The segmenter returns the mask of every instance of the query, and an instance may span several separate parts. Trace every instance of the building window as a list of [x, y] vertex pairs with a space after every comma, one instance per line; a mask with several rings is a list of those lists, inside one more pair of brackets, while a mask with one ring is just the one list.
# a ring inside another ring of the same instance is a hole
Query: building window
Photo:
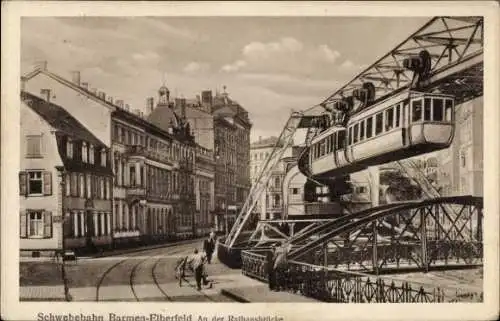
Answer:
[[89, 144], [89, 162], [90, 164], [94, 164], [95, 160], [95, 153], [94, 146], [91, 144]]
[[88, 161], [88, 152], [87, 143], [83, 142], [82, 145], [82, 161], [85, 163], [89, 162]]
[[136, 184], [136, 180], [135, 165], [133, 165], [129, 167], [129, 180], [130, 186], [135, 186]]
[[103, 148], [101, 151], [101, 165], [102, 167], [106, 167], [107, 165], [107, 154], [105, 149]]
[[40, 135], [37, 136], [31, 135], [30, 136], [26, 136], [26, 157], [29, 158], [37, 158], [42, 157], [41, 152], [41, 148], [42, 136]]
[[38, 212], [30, 212], [29, 215], [29, 231], [28, 233], [29, 237], [43, 237], [44, 235], [44, 227], [43, 223], [42, 212], [40, 211], [36, 211]]
[[292, 188], [292, 194], [295, 195], [299, 194], [299, 189], [297, 188]]
[[86, 177], [86, 196], [87, 198], [91, 198], [92, 196], [92, 178], [90, 174], [87, 174]]
[[68, 139], [66, 148], [67, 146], [66, 153], [68, 158], [72, 159], [73, 157], [73, 141], [70, 139]]
[[42, 172], [40, 171], [34, 171], [28, 173], [29, 177], [28, 184], [28, 194], [31, 195], [42, 195], [43, 193], [43, 183]]
[[20, 238], [52, 238], [52, 216], [51, 212], [40, 210], [30, 211], [25, 212], [21, 213], [20, 232]]
[[80, 174], [79, 177], [79, 196], [81, 197], [85, 197], [85, 182], [83, 174]]

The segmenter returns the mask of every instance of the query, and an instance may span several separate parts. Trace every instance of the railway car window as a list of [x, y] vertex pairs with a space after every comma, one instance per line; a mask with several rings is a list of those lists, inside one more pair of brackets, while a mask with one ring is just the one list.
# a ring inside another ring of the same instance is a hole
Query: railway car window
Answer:
[[447, 121], [451, 121], [452, 119], [453, 105], [453, 101], [450, 99], [446, 99], [445, 108], [445, 120]]
[[385, 130], [388, 131], [392, 129], [393, 128], [394, 120], [394, 111], [393, 106], [385, 111], [385, 120], [386, 118], [385, 126]]
[[373, 118], [371, 117], [366, 120], [366, 138], [371, 138], [372, 136], [373, 131], [373, 127], [372, 122], [373, 124]]
[[424, 101], [424, 121], [430, 121], [431, 119], [431, 98], [425, 98]]
[[349, 127], [348, 138], [348, 145], [351, 145], [352, 143], [352, 127]]
[[337, 137], [337, 149], [343, 149], [345, 146], [345, 130], [342, 130], [338, 132]]
[[323, 139], [320, 143], [320, 157], [324, 156], [325, 154], [325, 140]]
[[383, 115], [381, 111], [380, 113], [376, 114], [375, 125], [375, 135], [382, 133], [383, 129]]
[[433, 120], [436, 121], [443, 121], [443, 99], [439, 98], [434, 98], [433, 101]]
[[355, 124], [354, 126], [353, 133], [353, 143], [357, 143], [358, 141], [358, 132], [359, 124]]
[[421, 120], [422, 118], [422, 103], [421, 99], [417, 100], [413, 100], [412, 103], [412, 122], [417, 122]]
[[397, 129], [400, 125], [401, 111], [401, 104], [399, 104], [396, 106], [395, 113], [395, 126]]
[[364, 140], [365, 132], [365, 120], [364, 120], [360, 122], [360, 136], [359, 140], [362, 141]]

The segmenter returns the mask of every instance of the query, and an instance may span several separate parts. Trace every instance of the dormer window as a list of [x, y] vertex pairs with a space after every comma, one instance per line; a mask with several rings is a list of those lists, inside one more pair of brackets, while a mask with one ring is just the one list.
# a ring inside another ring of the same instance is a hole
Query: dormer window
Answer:
[[82, 142], [82, 161], [85, 163], [89, 162], [88, 161], [88, 151], [87, 144], [86, 142]]
[[73, 158], [73, 142], [69, 137], [67, 141], [66, 151], [67, 157], [71, 159]]
[[101, 165], [102, 167], [106, 167], [107, 165], [107, 154], [105, 149], [103, 148], [101, 151]]

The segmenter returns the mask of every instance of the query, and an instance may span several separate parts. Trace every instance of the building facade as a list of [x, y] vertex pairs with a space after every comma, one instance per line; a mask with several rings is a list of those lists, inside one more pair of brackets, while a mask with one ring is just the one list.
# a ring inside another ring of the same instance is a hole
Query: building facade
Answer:
[[[250, 131], [252, 127], [247, 111], [235, 101], [230, 98], [224, 89], [224, 93], [218, 93], [211, 99], [212, 103], [212, 113], [214, 117], [215, 149], [216, 166], [215, 179], [215, 196], [217, 229], [220, 231], [225, 229], [227, 231], [231, 228], [235, 221], [248, 196], [250, 188], [250, 174], [249, 170], [250, 156]], [[207, 101], [208, 94], [205, 94], [204, 100]]]
[[[282, 218], [284, 214], [283, 183], [287, 168], [286, 158], [292, 157], [292, 147], [287, 148], [283, 156], [283, 160], [278, 163], [272, 172], [266, 190], [262, 194], [254, 210], [256, 214], [258, 214], [261, 220]], [[260, 173], [268, 158], [271, 154], [278, 142], [278, 137], [273, 137], [265, 138], [259, 137], [259, 140], [251, 144], [250, 161], [250, 174], [252, 183], [256, 182]]]
[[437, 153], [438, 165], [439, 163], [437, 185], [440, 190], [442, 196], [465, 195], [483, 196], [483, 97], [479, 97], [463, 103], [455, 107], [455, 133], [453, 141], [450, 147]]
[[112, 180], [113, 176], [110, 160], [110, 150], [97, 138], [63, 108], [51, 102], [51, 95], [47, 93], [45, 99], [23, 91], [21, 98], [21, 171], [19, 175], [20, 191], [20, 223], [21, 253], [37, 256], [43, 253], [53, 253], [67, 248], [78, 252], [112, 247]]
[[[24, 90], [39, 97], [48, 96], [74, 117], [111, 151], [110, 161], [114, 174], [112, 193], [112, 236], [114, 245], [118, 246], [132, 242], [155, 242], [167, 239], [192, 237], [196, 232], [195, 222], [196, 206], [194, 182], [195, 178], [195, 156], [196, 146], [186, 122], [178, 121], [165, 130], [148, 121], [142, 112], [131, 113], [129, 105], [120, 100], [116, 100], [102, 92], [90, 87], [88, 83], [80, 81], [80, 74], [75, 72], [71, 81], [49, 71], [46, 64], [42, 64], [33, 71], [22, 78], [22, 85]], [[166, 88], [160, 89], [159, 105], [170, 104]]]

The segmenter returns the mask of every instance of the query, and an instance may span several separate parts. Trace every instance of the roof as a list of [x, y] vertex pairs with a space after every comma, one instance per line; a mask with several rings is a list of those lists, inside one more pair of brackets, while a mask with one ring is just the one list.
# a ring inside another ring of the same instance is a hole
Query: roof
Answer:
[[251, 148], [257, 148], [270, 147], [274, 147], [278, 141], [278, 137], [272, 136], [270, 137], [262, 139], [260, 137], [259, 140], [255, 142], [251, 143]]
[[[259, 140], [252, 143], [251, 146], [252, 149], [262, 148], [269, 147], [275, 147], [278, 142], [279, 138], [275, 136], [271, 136], [263, 139], [259, 137]], [[282, 139], [282, 144], [280, 145], [283, 145], [285, 143]], [[292, 141], [290, 145], [293, 145], [293, 139]]]
[[58, 131], [67, 135], [77, 140], [83, 140], [96, 146], [105, 147], [105, 144], [96, 137], [75, 118], [62, 107], [50, 102], [48, 102], [25, 91], [21, 92], [21, 97], [25, 104], [40, 116]]
[[148, 115], [147, 120], [162, 129], [166, 131], [168, 131], [172, 121], [175, 125], [175, 123], [177, 119], [175, 115], [173, 110], [170, 107], [166, 106], [159, 106], [155, 108], [154, 108], [151, 114]]
[[110, 102], [103, 99], [89, 90], [83, 87], [79, 86], [72, 82], [64, 78], [45, 69], [39, 67], [32, 71], [21, 77], [22, 80], [25, 81], [29, 80], [39, 74], [44, 74], [62, 84], [73, 89], [81, 94], [85, 95], [90, 98], [100, 103], [113, 110], [119, 108], [119, 107]]

